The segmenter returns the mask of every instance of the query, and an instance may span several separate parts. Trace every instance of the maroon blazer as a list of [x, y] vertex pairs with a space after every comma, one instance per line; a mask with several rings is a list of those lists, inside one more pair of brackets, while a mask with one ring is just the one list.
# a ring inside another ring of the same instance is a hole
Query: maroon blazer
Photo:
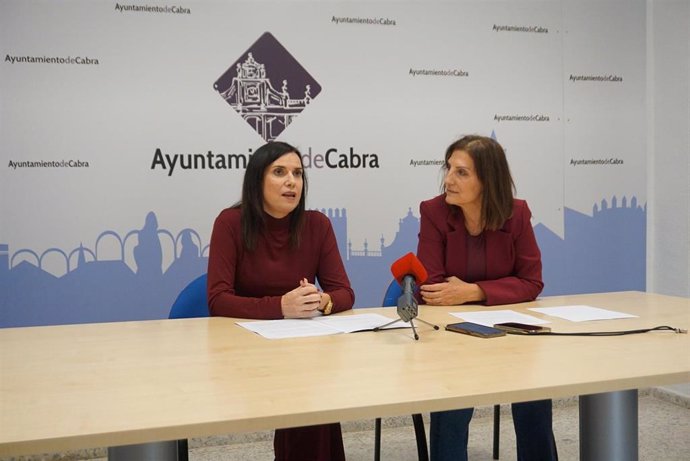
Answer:
[[445, 281], [446, 277], [455, 276], [469, 283], [477, 283], [485, 293], [487, 298], [485, 304], [490, 305], [507, 304], [534, 300], [543, 289], [541, 256], [530, 221], [531, 213], [526, 202], [519, 199], [514, 200], [513, 213], [500, 230], [484, 232], [486, 241], [486, 280], [467, 280], [466, 275], [466, 263], [467, 259], [466, 242], [467, 233], [462, 210], [458, 207], [452, 207], [445, 202], [445, 193], [420, 204], [421, 221], [417, 254], [430, 275], [426, 283], [437, 283]]

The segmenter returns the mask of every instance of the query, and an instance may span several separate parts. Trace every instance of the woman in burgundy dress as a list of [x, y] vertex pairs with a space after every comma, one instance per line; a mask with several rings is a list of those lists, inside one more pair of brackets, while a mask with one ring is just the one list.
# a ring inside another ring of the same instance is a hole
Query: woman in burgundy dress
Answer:
[[[305, 210], [307, 180], [299, 151], [285, 142], [269, 142], [254, 152], [248, 164], [244, 177], [241, 201], [221, 212], [215, 221], [211, 238], [208, 271], [208, 294], [210, 315], [257, 319], [307, 318], [352, 309], [354, 294], [344, 268], [330, 220], [320, 212]], [[345, 459], [340, 423], [276, 430], [274, 439], [275, 459], [279, 461], [336, 461]], [[321, 290], [315, 286], [317, 279]]]

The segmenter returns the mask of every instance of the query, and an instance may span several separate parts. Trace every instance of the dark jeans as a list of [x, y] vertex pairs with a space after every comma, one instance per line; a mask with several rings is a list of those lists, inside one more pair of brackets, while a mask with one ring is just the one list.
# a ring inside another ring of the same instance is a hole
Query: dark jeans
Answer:
[[[517, 461], [557, 461], [558, 457], [552, 429], [552, 400], [512, 403], [512, 409], [517, 445]], [[467, 449], [470, 423], [474, 408], [431, 413], [430, 432], [430, 439], [431, 461], [468, 461]]]

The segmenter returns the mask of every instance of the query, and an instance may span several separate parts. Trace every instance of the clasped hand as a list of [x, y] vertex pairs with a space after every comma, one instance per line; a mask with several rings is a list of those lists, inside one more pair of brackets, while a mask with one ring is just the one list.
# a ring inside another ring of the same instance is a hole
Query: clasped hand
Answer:
[[315, 285], [310, 283], [305, 278], [300, 281], [299, 286], [282, 296], [281, 301], [281, 307], [284, 318], [309, 318], [319, 315], [319, 308], [323, 306], [328, 300], [324, 301], [325, 295], [319, 291]]
[[422, 285], [420, 289], [421, 296], [425, 303], [431, 305], [457, 305], [477, 301], [482, 301], [486, 298], [483, 290], [476, 284], [466, 282], [454, 276], [446, 278], [446, 282]]

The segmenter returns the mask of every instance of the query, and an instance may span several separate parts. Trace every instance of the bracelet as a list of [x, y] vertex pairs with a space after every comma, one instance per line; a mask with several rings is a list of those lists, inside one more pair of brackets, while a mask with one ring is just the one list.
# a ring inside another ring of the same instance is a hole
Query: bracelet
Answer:
[[320, 309], [319, 309], [322, 313], [324, 315], [330, 315], [332, 312], [333, 307], [333, 303], [332, 299], [329, 299], [328, 303], [324, 306], [322, 310]]

